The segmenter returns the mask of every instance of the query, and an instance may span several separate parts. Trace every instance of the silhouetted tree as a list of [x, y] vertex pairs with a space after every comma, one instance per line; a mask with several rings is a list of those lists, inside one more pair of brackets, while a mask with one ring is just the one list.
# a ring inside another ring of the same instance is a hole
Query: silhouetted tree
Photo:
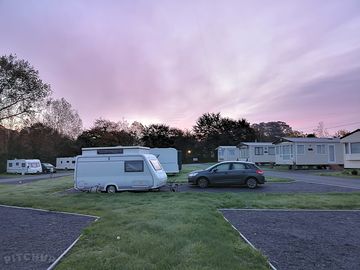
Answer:
[[256, 137], [258, 141], [270, 142], [274, 141], [279, 138], [282, 137], [292, 136], [297, 137], [302, 135], [301, 133], [297, 131], [293, 131], [291, 127], [286, 123], [281, 121], [274, 121], [270, 122], [262, 122], [258, 124], [253, 124], [252, 127], [255, 131], [256, 133]]
[[40, 79], [38, 71], [26, 61], [17, 59], [16, 55], [0, 56], [0, 123], [6, 124], [10, 121], [20, 117], [23, 119], [34, 114], [36, 109], [51, 92], [49, 85], [45, 83]]
[[42, 122], [46, 125], [51, 127], [57, 130], [61, 134], [68, 136], [72, 138], [76, 138], [82, 131], [82, 121], [76, 110], [72, 108], [71, 104], [63, 98], [59, 99], [49, 99], [46, 104], [45, 110], [42, 114], [43, 121]]

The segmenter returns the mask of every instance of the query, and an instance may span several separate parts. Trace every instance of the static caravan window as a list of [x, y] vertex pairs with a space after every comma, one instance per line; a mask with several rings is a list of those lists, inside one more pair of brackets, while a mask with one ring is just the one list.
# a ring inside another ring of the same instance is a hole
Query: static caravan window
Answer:
[[305, 145], [297, 145], [297, 154], [300, 155], [304, 155], [305, 153]]
[[268, 154], [271, 155], [275, 155], [275, 147], [268, 147]]
[[144, 170], [144, 164], [142, 160], [134, 160], [132, 161], [125, 161], [125, 172], [143, 172]]
[[279, 155], [280, 153], [280, 146], [276, 146], [276, 154]]
[[150, 159], [150, 162], [153, 167], [156, 171], [162, 170], [162, 167], [159, 161], [155, 159]]
[[263, 155], [264, 152], [263, 147], [255, 147], [255, 155]]
[[349, 143], [345, 143], [344, 145], [345, 149], [345, 154], [349, 154]]
[[13, 166], [12, 162], [9, 162], [9, 167], [12, 167]]
[[26, 163], [22, 163], [21, 166], [24, 167], [26, 166]]
[[19, 166], [19, 162], [16, 162], [16, 166]]
[[353, 154], [359, 154], [360, 152], [360, 143], [351, 143], [350, 145], [352, 155]]
[[72, 164], [75, 164], [75, 161], [72, 161]]
[[317, 154], [325, 154], [326, 153], [325, 150], [325, 145], [323, 144], [321, 145], [317, 145]]

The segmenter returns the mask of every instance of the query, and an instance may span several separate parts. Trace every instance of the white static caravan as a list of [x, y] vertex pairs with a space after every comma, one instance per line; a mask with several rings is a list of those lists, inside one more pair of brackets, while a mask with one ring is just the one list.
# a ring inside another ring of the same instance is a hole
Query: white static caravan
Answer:
[[149, 152], [151, 154], [155, 155], [158, 159], [166, 173], [170, 174], [174, 174], [178, 173], [181, 169], [181, 157], [180, 153], [177, 149], [173, 148], [151, 148]]
[[240, 156], [240, 152], [238, 147], [234, 146], [220, 146], [215, 149], [216, 151], [217, 149], [218, 157], [218, 162], [225, 161], [235, 161], [239, 160]]
[[343, 146], [344, 160], [344, 168], [360, 169], [360, 129], [358, 129], [346, 135], [341, 138], [341, 142]]
[[239, 145], [240, 153], [240, 161], [247, 161], [255, 163], [268, 163], [270, 164], [275, 163], [275, 147], [276, 146], [271, 143], [263, 142], [244, 142]]
[[344, 157], [339, 138], [300, 138], [284, 137], [273, 143], [276, 145], [276, 165], [293, 165], [298, 166], [315, 165], [320, 166], [340, 164], [344, 164]]
[[100, 191], [104, 191], [111, 193], [122, 190], [147, 190], [156, 189], [166, 184], [167, 176], [160, 163], [154, 155], [148, 154], [149, 148], [143, 147], [114, 147], [82, 148], [82, 155], [76, 157], [74, 177], [74, 188], [80, 190], [91, 190], [95, 188]]
[[70, 170], [74, 170], [75, 168], [75, 157], [59, 157], [61, 158], [56, 158], [56, 168], [59, 169]]
[[39, 159], [17, 159], [13, 160], [7, 160], [7, 173], [31, 174], [42, 173], [42, 168], [41, 163]]

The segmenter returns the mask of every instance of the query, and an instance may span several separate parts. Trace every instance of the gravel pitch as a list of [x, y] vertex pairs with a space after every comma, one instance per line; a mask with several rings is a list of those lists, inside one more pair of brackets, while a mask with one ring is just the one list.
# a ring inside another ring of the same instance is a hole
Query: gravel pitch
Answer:
[[47, 269], [80, 235], [83, 228], [89, 225], [95, 218], [91, 217], [53, 212], [0, 206], [0, 214], [1, 218], [0, 227], [0, 269]]
[[265, 255], [269, 257], [270, 262], [279, 270], [317, 269], [336, 270], [340, 269], [345, 270], [349, 270], [360, 269], [360, 211], [310, 211], [292, 210], [288, 211], [270, 210], [220, 210], [223, 214], [237, 229], [241, 233], [258, 249]]

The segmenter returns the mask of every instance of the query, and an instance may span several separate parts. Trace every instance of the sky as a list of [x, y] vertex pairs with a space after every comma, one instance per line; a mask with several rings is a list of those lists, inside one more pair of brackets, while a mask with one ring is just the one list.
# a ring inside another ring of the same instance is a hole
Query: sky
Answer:
[[92, 1], [88, 0], [0, 0], [0, 55], [11, 53], [29, 61], [40, 73], [41, 78], [51, 86], [55, 98], [65, 97], [79, 113], [86, 127], [91, 127], [95, 119], [100, 117], [114, 121], [126, 119], [129, 123], [136, 120], [145, 124], [162, 123], [185, 129], [193, 126], [200, 115], [207, 112], [219, 112], [224, 116], [236, 119], [245, 118], [251, 123], [274, 121], [285, 121], [295, 129], [310, 133], [322, 121], [331, 133], [341, 129], [353, 130], [360, 127], [360, 0], [340, 0], [297, 1], [285, 0], [260, 1], [222, 0], [153, 0]]

